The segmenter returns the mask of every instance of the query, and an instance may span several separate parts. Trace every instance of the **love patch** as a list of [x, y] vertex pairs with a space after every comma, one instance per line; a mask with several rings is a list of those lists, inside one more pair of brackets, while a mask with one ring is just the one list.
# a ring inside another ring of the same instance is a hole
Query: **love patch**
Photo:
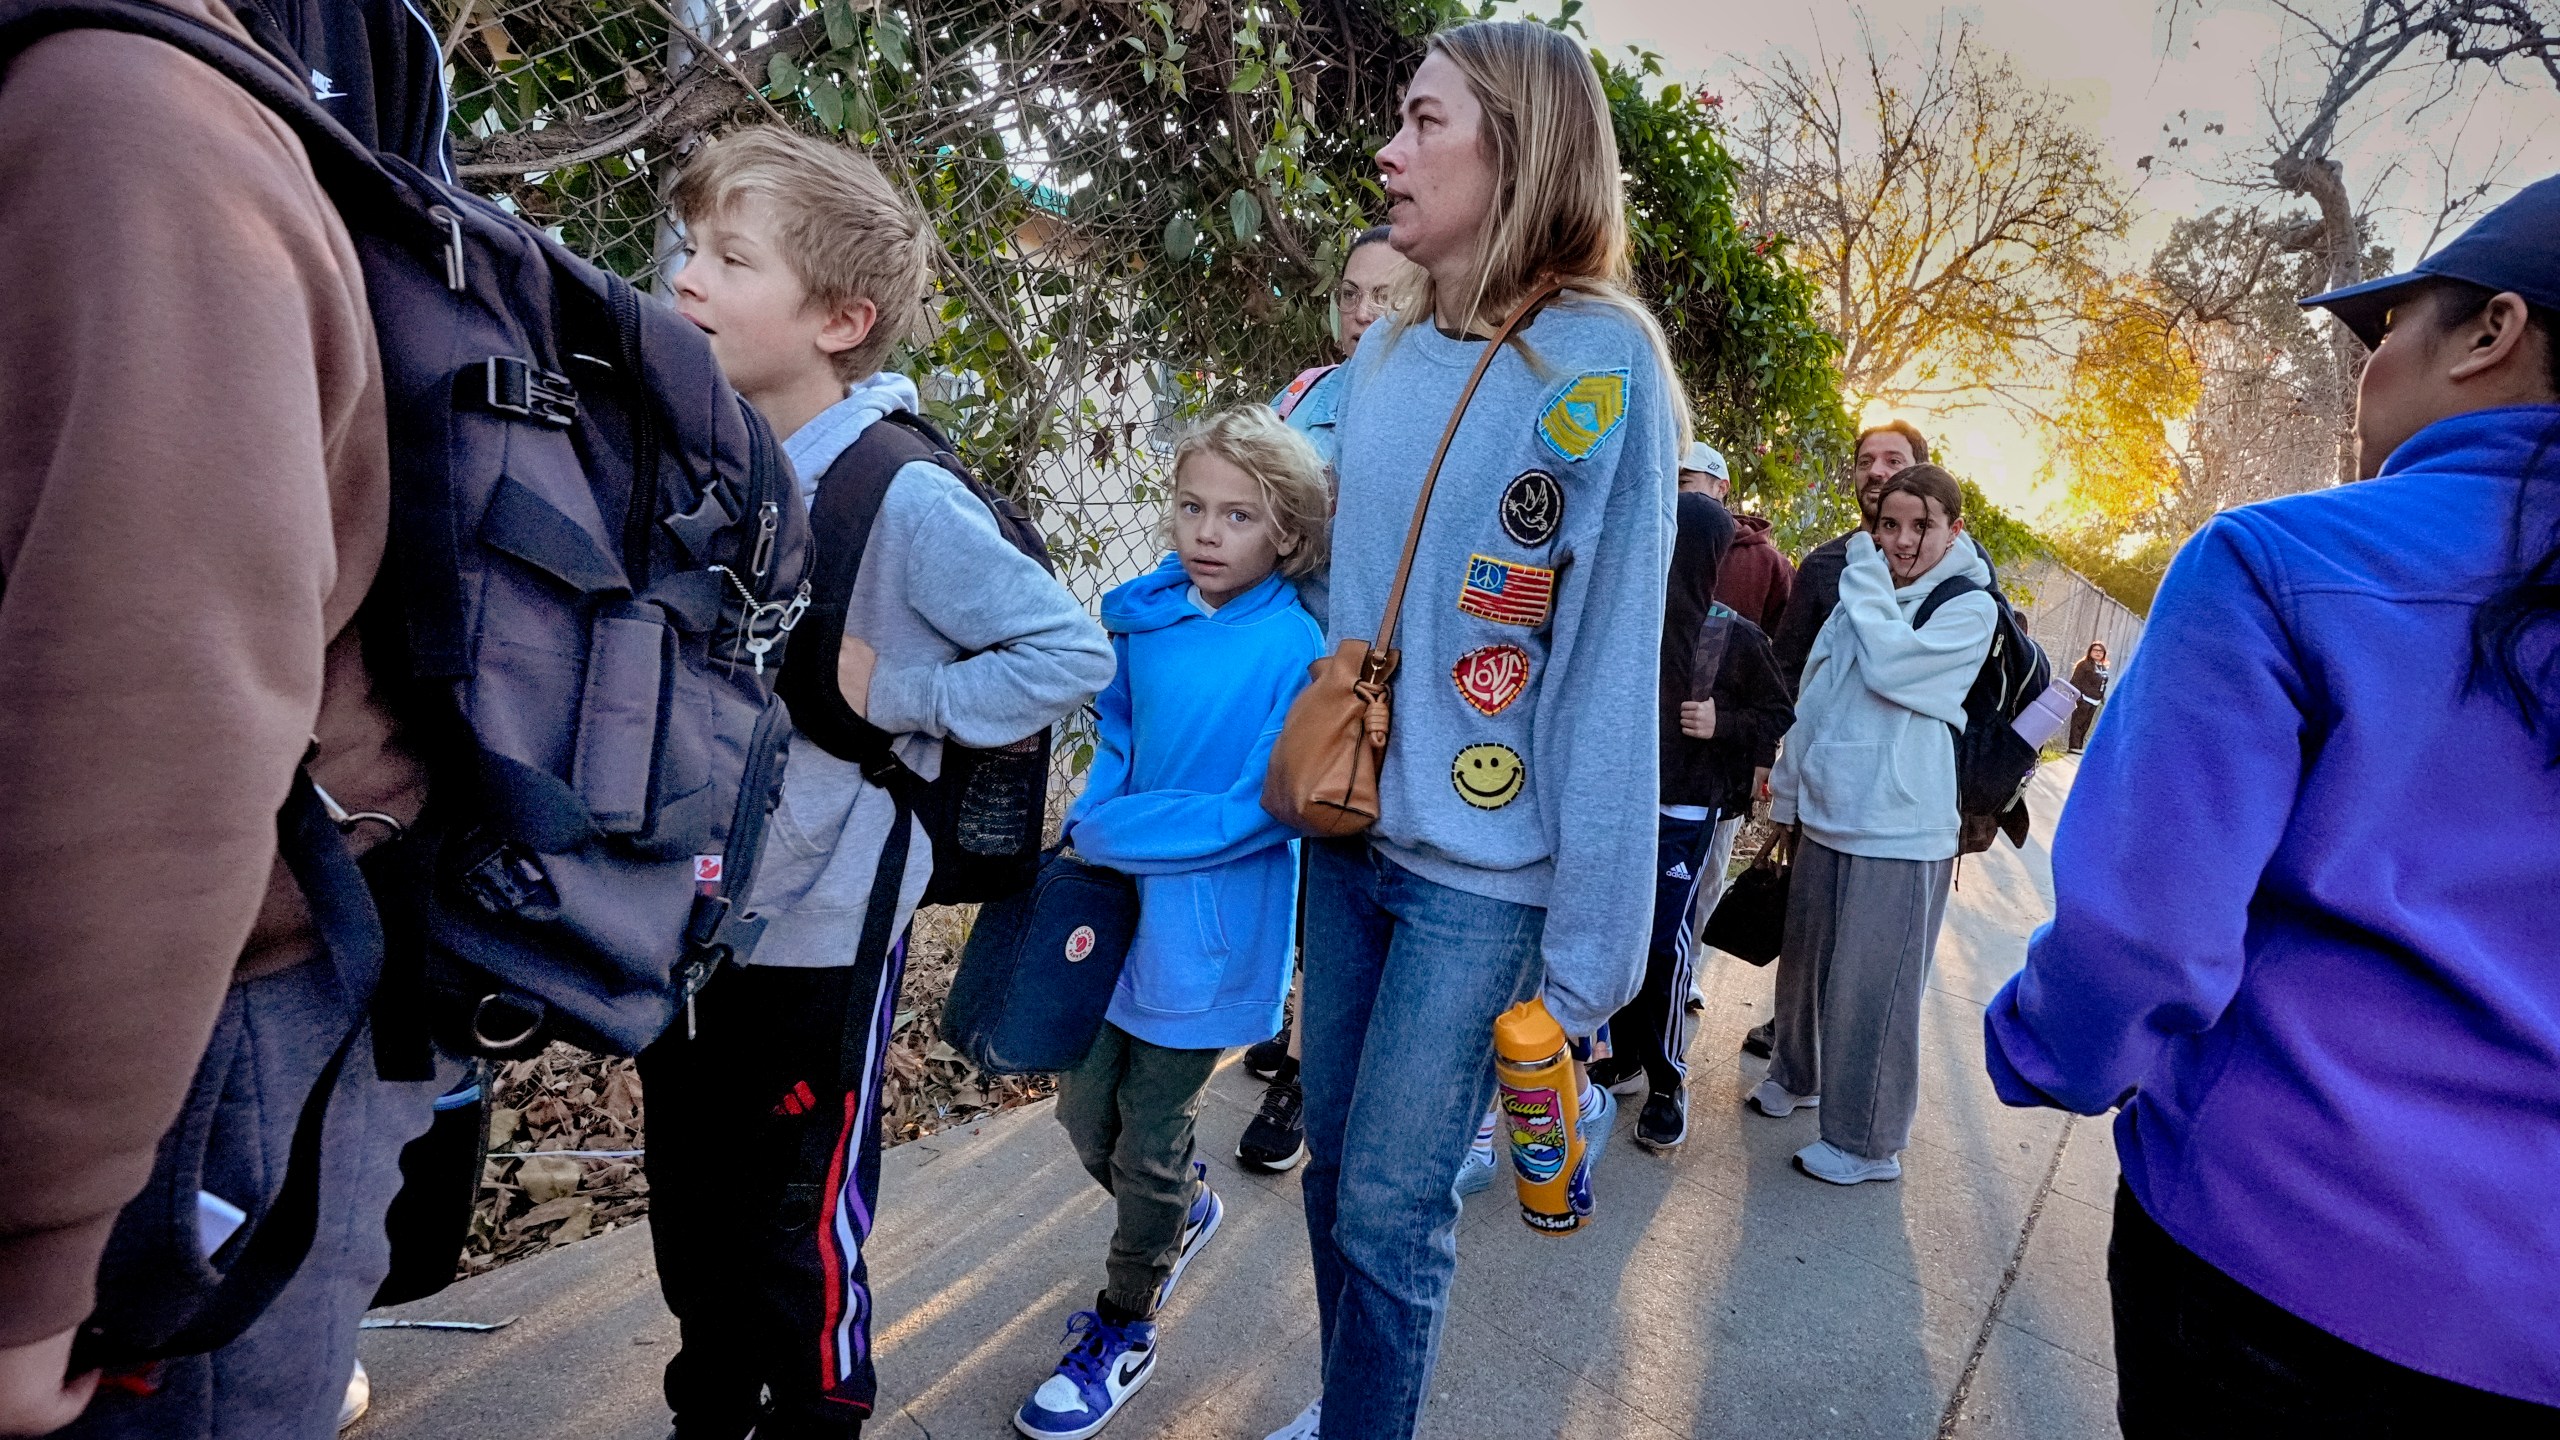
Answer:
[[1451, 782], [1462, 800], [1476, 809], [1491, 810], [1502, 808], [1518, 797], [1525, 785], [1525, 767], [1516, 751], [1499, 743], [1480, 743], [1459, 751], [1453, 762]]
[[1469, 559], [1468, 574], [1457, 606], [1462, 613], [1499, 623], [1533, 628], [1545, 622], [1552, 602], [1556, 576], [1555, 570], [1511, 562], [1475, 553]]
[[1451, 672], [1458, 694], [1481, 713], [1490, 716], [1500, 714], [1524, 692], [1531, 673], [1531, 658], [1520, 646], [1496, 643], [1479, 648], [1461, 656]]
[[1621, 369], [1583, 373], [1564, 387], [1543, 410], [1536, 425], [1541, 439], [1558, 457], [1572, 462], [1586, 459], [1606, 441], [1625, 417], [1630, 371]]
[[1540, 547], [1552, 540], [1560, 526], [1565, 500], [1563, 489], [1550, 473], [1533, 469], [1518, 476], [1505, 488], [1498, 510], [1502, 529], [1513, 541], [1525, 547]]

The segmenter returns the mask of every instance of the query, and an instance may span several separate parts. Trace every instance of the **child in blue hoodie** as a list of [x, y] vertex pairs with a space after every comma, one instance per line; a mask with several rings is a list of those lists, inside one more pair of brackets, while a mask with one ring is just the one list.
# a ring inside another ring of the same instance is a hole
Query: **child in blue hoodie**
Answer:
[[1068, 1354], [1014, 1416], [1017, 1429], [1036, 1440], [1081, 1440], [1098, 1432], [1153, 1371], [1157, 1313], [1183, 1269], [1215, 1232], [1223, 1210], [1194, 1155], [1194, 1123], [1201, 1095], [1225, 1049], [1267, 1039], [1279, 1029], [1290, 976], [1297, 864], [1291, 836], [1259, 803], [1273, 744], [1324, 643], [1321, 629], [1299, 602], [1295, 581], [1324, 561], [1331, 501], [1322, 461], [1267, 406], [1228, 409], [1195, 426], [1175, 447], [1173, 498], [1163, 531], [1175, 550], [1155, 571], [1110, 591], [1101, 610], [1120, 664], [1098, 701], [1099, 745], [1085, 791], [1068, 814], [1066, 838], [1083, 858], [1137, 876], [1142, 907], [1137, 931], [1100, 1035], [1082, 1064], [1061, 1078], [1057, 1115], [1087, 1169], [1118, 1204], [1105, 1290], [1068, 1322]]

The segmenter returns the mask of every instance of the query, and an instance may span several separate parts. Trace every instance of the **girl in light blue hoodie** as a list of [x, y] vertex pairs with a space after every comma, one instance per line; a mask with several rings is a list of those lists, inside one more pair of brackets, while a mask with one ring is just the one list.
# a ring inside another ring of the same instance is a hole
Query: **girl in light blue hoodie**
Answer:
[[1330, 502], [1322, 461], [1266, 406], [1223, 411], [1194, 428], [1175, 448], [1175, 492], [1164, 530], [1176, 549], [1156, 570], [1108, 593], [1101, 610], [1120, 668], [1097, 702], [1099, 743], [1086, 789], [1067, 816], [1067, 840], [1084, 859], [1137, 876], [1141, 919], [1102, 1030], [1083, 1063], [1061, 1078], [1057, 1115], [1089, 1173], [1115, 1197], [1118, 1215], [1103, 1293], [1069, 1321], [1067, 1355], [1015, 1415], [1016, 1429], [1036, 1439], [1080, 1440], [1099, 1431], [1153, 1371], [1157, 1312], [1184, 1267], [1215, 1232], [1223, 1210], [1194, 1157], [1194, 1123], [1201, 1095], [1225, 1049], [1266, 1039], [1279, 1029], [1290, 978], [1296, 884], [1295, 844], [1259, 803], [1272, 748], [1322, 646], [1322, 630], [1299, 602], [1295, 580], [1324, 561]]

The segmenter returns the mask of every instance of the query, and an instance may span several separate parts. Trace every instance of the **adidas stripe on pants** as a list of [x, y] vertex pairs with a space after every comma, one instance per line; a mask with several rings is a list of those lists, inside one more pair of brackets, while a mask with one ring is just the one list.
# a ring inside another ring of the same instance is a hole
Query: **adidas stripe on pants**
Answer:
[[[881, 1083], [905, 953], [903, 938], [873, 964], [825, 968], [728, 966], [699, 993], [692, 1037], [681, 1020], [639, 1058], [646, 1105], [652, 1239], [666, 1302], [679, 1321], [681, 1348], [668, 1364], [663, 1388], [685, 1439], [742, 1440], [752, 1426], [771, 1438], [858, 1436], [877, 1392], [870, 1348], [872, 1305], [864, 1256], [877, 1198]], [[862, 1036], [859, 1054], [844, 1056], [848, 1033]]]
[[1714, 842], [1716, 821], [1659, 816], [1654, 917], [1645, 978], [1641, 991], [1609, 1023], [1609, 1037], [1614, 1055], [1639, 1061], [1645, 1068], [1650, 1088], [1657, 1093], [1679, 1089], [1686, 1079], [1685, 1051], [1690, 1038], [1690, 1017], [1686, 1008], [1697, 950], [1688, 919]]

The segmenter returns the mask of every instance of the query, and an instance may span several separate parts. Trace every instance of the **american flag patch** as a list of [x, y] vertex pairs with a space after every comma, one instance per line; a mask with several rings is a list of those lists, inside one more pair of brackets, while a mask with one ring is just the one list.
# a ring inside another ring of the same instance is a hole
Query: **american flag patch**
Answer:
[[1553, 594], [1556, 571], [1475, 554], [1470, 557], [1467, 578], [1457, 607], [1464, 613], [1501, 624], [1535, 627], [1546, 621]]

